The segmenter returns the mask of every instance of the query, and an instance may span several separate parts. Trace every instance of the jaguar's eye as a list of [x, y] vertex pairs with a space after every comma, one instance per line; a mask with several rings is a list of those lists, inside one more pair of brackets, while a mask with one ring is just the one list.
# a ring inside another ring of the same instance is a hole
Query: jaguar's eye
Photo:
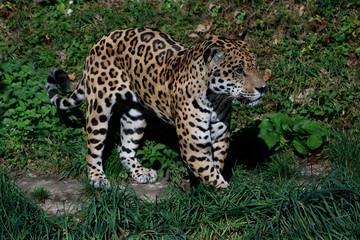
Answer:
[[240, 75], [243, 71], [243, 67], [241, 66], [239, 66], [235, 68], [235, 72], [239, 73]]
[[235, 72], [239, 74], [241, 74], [245, 76], [245, 72], [244, 71], [243, 66], [239, 66], [235, 68]]

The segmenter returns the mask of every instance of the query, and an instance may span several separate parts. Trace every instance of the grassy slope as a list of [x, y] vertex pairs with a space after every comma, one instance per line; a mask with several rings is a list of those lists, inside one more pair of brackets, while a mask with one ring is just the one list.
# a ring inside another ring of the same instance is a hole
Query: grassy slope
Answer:
[[[110, 30], [126, 27], [143, 26], [159, 28], [187, 45], [198, 43], [201, 38], [190, 38], [191, 32], [203, 37], [209, 34], [235, 35], [245, 30], [249, 31], [247, 40], [258, 58], [261, 73], [268, 69], [272, 70], [268, 93], [263, 104], [254, 108], [234, 107], [232, 127], [235, 131], [256, 123], [254, 117], [262, 117], [273, 112], [279, 112], [291, 117], [312, 119], [333, 130], [333, 138], [308, 156], [307, 161], [318, 161], [324, 159], [340, 163], [355, 174], [360, 172], [359, 112], [360, 30], [359, 26], [360, 6], [356, 1], [265, 1], [211, 1], [119, 2], [108, 4], [101, 1], [76, 1], [71, 5], [66, 1], [40, 1], [36, 4], [18, 0], [13, 3], [0, 5], [0, 80], [0, 162], [15, 169], [24, 169], [84, 176], [83, 162], [85, 158], [86, 150], [81, 127], [84, 123], [83, 114], [84, 108], [69, 112], [58, 112], [49, 105], [44, 88], [45, 77], [50, 68], [61, 67], [80, 78], [83, 60], [93, 43]], [[187, 193], [175, 194], [173, 198], [157, 204], [151, 204], [141, 201], [135, 205], [136, 196], [130, 195], [125, 197], [120, 191], [100, 194], [90, 202], [90, 210], [73, 216], [57, 219], [47, 216], [22, 197], [13, 186], [8, 186], [6, 174], [2, 173], [1, 191], [2, 215], [1, 221], [5, 224], [1, 234], [8, 237], [19, 229], [25, 229], [16, 237], [25, 239], [31, 231], [37, 236], [71, 236], [75, 238], [95, 236], [113, 236], [130, 235], [134, 238], [169, 237], [216, 238], [274, 238], [285, 239], [322, 237], [326, 238], [344, 236], [348, 239], [356, 239], [359, 235], [359, 209], [358, 200], [359, 184], [351, 176], [338, 172], [316, 183], [310, 182], [298, 187], [294, 177], [299, 171], [287, 166], [290, 160], [281, 152], [297, 151], [289, 144], [283, 144], [271, 153], [279, 152], [262, 172], [244, 170], [237, 166], [232, 180], [235, 189], [225, 193], [216, 193], [210, 189], [194, 189]], [[157, 153], [147, 152], [148, 143], [143, 150], [144, 159], [160, 158], [165, 162], [172, 163], [173, 154], [159, 145]], [[165, 169], [170, 177], [179, 182], [187, 173], [172, 172]], [[194, 31], [200, 23], [209, 29], [205, 32]], [[68, 7], [74, 11], [71, 16], [64, 15]], [[30, 225], [22, 226], [19, 222], [22, 217]], [[126, 179], [126, 172], [112, 171]], [[109, 160], [111, 167], [112, 157], [117, 162], [116, 152]], [[169, 165], [178, 170], [180, 164]], [[343, 129], [338, 137], [337, 129]], [[21, 213], [20, 209], [30, 209]], [[14, 206], [6, 205], [13, 201]]]

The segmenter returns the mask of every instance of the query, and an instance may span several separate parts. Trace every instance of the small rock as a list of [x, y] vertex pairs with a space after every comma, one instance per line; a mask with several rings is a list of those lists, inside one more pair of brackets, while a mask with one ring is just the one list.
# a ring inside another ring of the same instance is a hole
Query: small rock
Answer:
[[197, 30], [196, 28], [195, 32], [202, 33], [208, 32], [210, 30], [211, 26], [210, 24], [205, 26], [206, 25], [200, 24], [197, 26]]
[[192, 33], [187, 36], [190, 38], [200, 38], [200, 36], [199, 35], [195, 33]]
[[311, 96], [311, 94], [315, 92], [315, 89], [313, 88], [308, 88], [301, 92], [297, 95], [291, 95], [289, 98], [290, 101], [294, 103], [301, 103], [299, 104], [304, 105], [312, 101]]
[[27, 174], [27, 175], [32, 178], [36, 178], [37, 176], [37, 175], [30, 173]]

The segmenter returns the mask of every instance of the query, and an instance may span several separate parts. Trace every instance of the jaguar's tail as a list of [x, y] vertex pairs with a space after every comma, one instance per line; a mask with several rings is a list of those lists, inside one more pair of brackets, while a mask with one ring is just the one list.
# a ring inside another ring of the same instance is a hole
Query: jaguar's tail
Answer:
[[58, 84], [62, 88], [68, 88], [70, 84], [70, 80], [68, 74], [64, 71], [60, 69], [56, 69], [48, 74], [48, 80], [46, 84], [47, 94], [51, 102], [55, 106], [60, 109], [68, 109], [76, 107], [80, 103], [84, 100], [85, 96], [83, 79], [79, 84], [75, 90], [67, 97], [62, 98], [58, 93]]

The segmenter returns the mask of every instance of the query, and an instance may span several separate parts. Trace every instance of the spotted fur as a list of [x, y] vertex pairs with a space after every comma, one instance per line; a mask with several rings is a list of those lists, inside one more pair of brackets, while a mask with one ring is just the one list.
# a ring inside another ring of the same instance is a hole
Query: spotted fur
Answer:
[[186, 48], [164, 33], [146, 27], [113, 31], [101, 38], [91, 49], [84, 65], [82, 79], [75, 91], [65, 98], [59, 96], [57, 86], [67, 87], [68, 76], [63, 70], [55, 70], [48, 75], [47, 92], [52, 104], [61, 109], [67, 109], [77, 106], [81, 101], [86, 100], [86, 126], [88, 151], [87, 156], [87, 166], [89, 179], [94, 186], [100, 188], [107, 188], [111, 186], [104, 173], [102, 158], [104, 147], [104, 141], [109, 130], [108, 123], [115, 105], [121, 109], [123, 114], [120, 118], [121, 140], [118, 151], [121, 162], [132, 174], [133, 179], [140, 183], [153, 183], [158, 179], [155, 170], [145, 168], [137, 161], [135, 154], [146, 127], [144, 111], [151, 111], [162, 120], [175, 126], [182, 158], [195, 175], [207, 184], [222, 188], [229, 186], [221, 174], [228, 151], [230, 134], [229, 127], [232, 100], [237, 99], [248, 105], [258, 104], [265, 91], [265, 84], [257, 69], [256, 60], [248, 45], [239, 38], [228, 38], [213, 36], [197, 46]]

